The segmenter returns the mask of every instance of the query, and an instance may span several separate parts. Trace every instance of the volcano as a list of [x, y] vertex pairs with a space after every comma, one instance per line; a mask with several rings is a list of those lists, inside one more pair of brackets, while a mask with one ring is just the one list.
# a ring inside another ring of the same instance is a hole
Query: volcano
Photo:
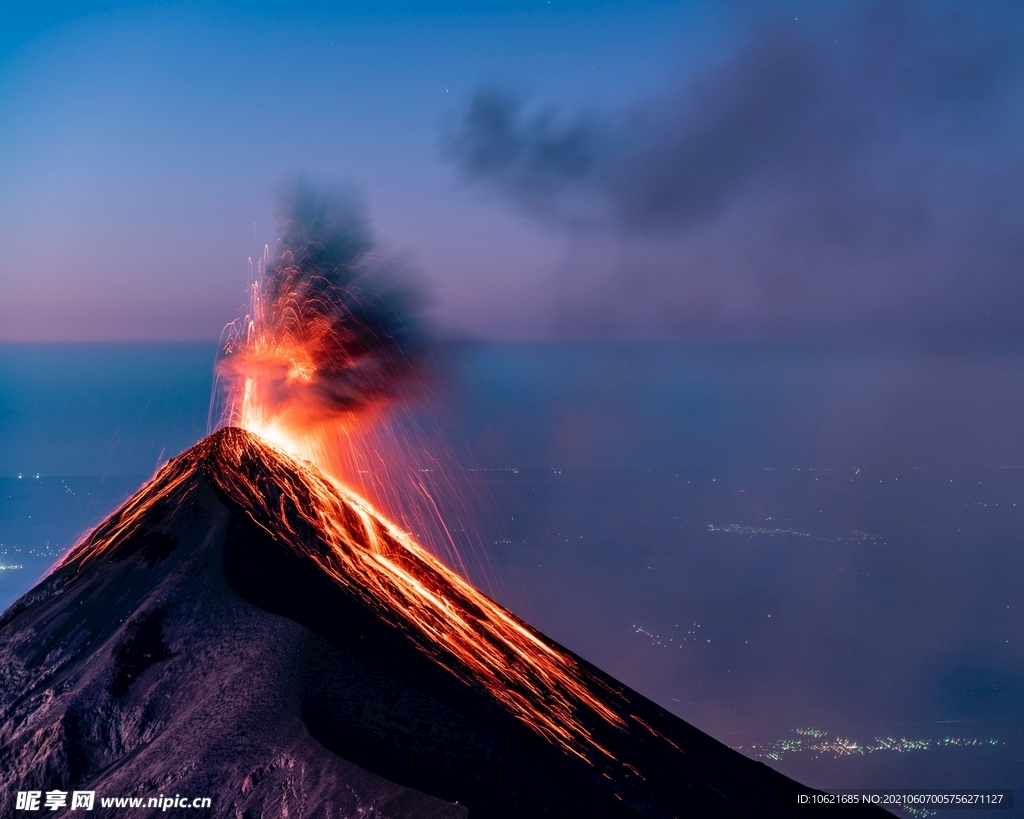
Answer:
[[[241, 429], [227, 427], [171, 461], [0, 618], [0, 815], [13, 816], [17, 791], [96, 791], [95, 815], [122, 815], [105, 798], [208, 797], [213, 807], [187, 813], [234, 819], [328, 817], [728, 817], [805, 815], [814, 809], [796, 802], [808, 789], [722, 745], [543, 636], [473, 588], [344, 486]], [[880, 810], [863, 807], [854, 812], [883, 816]]]

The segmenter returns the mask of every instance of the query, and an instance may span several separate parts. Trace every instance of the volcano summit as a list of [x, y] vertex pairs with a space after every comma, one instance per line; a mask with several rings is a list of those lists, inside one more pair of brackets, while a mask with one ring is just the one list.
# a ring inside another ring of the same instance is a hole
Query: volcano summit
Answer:
[[[145, 798], [179, 794], [213, 798], [207, 816], [253, 819], [257, 817], [698, 817], [797, 816], [814, 810], [796, 805], [800, 785], [712, 739], [544, 637], [468, 584], [360, 498], [310, 465], [283, 454], [249, 432], [227, 427], [173, 460], [0, 618], [0, 814], [14, 816], [16, 791], [91, 790], [103, 795]], [[122, 815], [97, 803], [95, 815]]]

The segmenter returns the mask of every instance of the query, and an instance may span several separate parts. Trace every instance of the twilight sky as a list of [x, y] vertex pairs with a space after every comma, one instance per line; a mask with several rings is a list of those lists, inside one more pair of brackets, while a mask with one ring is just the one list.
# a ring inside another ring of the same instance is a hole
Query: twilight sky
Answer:
[[874, 338], [978, 339], [1020, 337], [1024, 328], [1023, 162], [1024, 21], [1015, 3], [581, 3], [535, 0], [487, 4], [451, 3], [74, 3], [6, 18], [0, 51], [0, 340], [213, 340], [241, 306], [249, 258], [274, 239], [273, 192], [294, 174], [357, 186], [364, 193], [381, 249], [416, 271], [432, 295], [432, 313], [444, 332], [500, 339], [836, 340]]

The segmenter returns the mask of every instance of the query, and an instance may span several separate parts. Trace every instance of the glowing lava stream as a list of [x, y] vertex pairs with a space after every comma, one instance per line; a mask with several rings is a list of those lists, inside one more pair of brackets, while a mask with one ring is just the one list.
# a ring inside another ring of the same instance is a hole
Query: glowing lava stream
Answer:
[[[471, 585], [357, 494], [307, 461], [299, 460], [251, 432], [232, 427], [217, 432], [162, 467], [148, 484], [61, 562], [86, 561], [110, 549], [137, 530], [145, 515], [159, 502], [176, 500], [203, 476], [256, 523], [299, 553], [312, 559], [341, 586], [357, 594], [387, 620], [410, 631], [419, 648], [465, 682], [480, 685], [532, 730], [593, 765], [595, 751], [609, 761], [613, 755], [597, 742], [582, 722], [580, 709], [589, 709], [610, 725], [625, 730], [628, 722], [594, 691], [604, 691], [610, 700], [617, 696], [594, 679], [576, 661]], [[280, 522], [273, 533], [260, 521]]]

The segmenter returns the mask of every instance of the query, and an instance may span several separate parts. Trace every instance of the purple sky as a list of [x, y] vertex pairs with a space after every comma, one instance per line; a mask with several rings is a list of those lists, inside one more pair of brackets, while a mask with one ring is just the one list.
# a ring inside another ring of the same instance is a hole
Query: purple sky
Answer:
[[773, 17], [754, 4], [568, 4], [556, 1], [499, 5], [486, 15], [452, 3], [368, 5], [342, 13], [307, 4], [128, 4], [15, 19], [0, 46], [0, 286], [0, 340], [214, 340], [243, 302], [248, 257], [276, 238], [271, 212], [275, 187], [297, 172], [363, 189], [382, 249], [419, 273], [432, 297], [432, 315], [445, 333], [497, 339], [720, 339], [1007, 338], [1024, 330], [1021, 232], [1022, 18], [1013, 3], [922, 3], [772, 4]]

